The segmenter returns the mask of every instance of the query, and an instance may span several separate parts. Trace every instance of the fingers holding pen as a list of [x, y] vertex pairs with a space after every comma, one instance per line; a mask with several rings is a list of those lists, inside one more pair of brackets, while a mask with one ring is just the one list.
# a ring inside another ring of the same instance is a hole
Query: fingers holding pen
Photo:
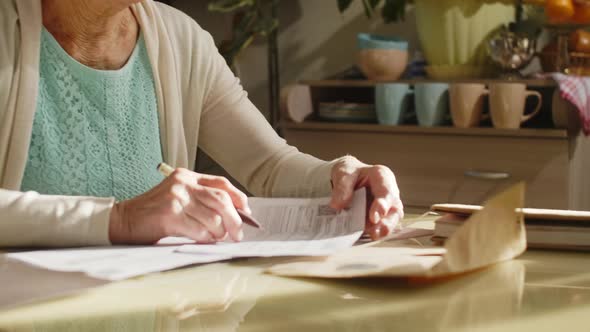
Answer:
[[192, 224], [197, 222], [203, 225], [205, 229], [209, 232], [212, 237], [217, 240], [221, 240], [225, 237], [227, 233], [223, 223], [223, 219], [218, 213], [204, 205], [199, 202], [193, 202], [185, 208], [185, 212], [192, 220]]
[[203, 244], [207, 244], [214, 243], [217, 241], [204, 225], [196, 222], [187, 216], [184, 221], [179, 227], [179, 232], [181, 236], [184, 236], [194, 240], [198, 243]]
[[193, 189], [192, 194], [193, 197], [215, 213], [221, 217], [222, 223], [225, 230], [233, 241], [241, 241], [244, 235], [242, 229], [242, 221], [236, 210], [228, 193], [219, 189], [202, 186], [198, 186], [197, 188]]
[[248, 201], [247, 195], [234, 186], [227, 178], [223, 177], [203, 174], [199, 174], [198, 181], [199, 184], [204, 186], [209, 187], [220, 189], [228, 193], [231, 200], [233, 204], [236, 208], [242, 209], [245, 213], [251, 214], [251, 210], [249, 206]]
[[229, 235], [235, 242], [243, 239], [242, 222], [235, 208], [239, 208], [248, 212], [247, 197], [230, 184], [221, 178], [202, 175], [183, 168], [175, 169], [162, 163], [158, 169], [166, 178], [158, 185], [146, 192], [136, 197], [116, 203], [111, 210], [109, 217], [109, 240], [114, 244], [152, 244], [168, 236], [184, 236], [194, 240], [199, 243], [211, 243], [225, 240]]
[[222, 226], [220, 216], [198, 202], [191, 197], [190, 190], [185, 184], [177, 183], [170, 186], [170, 192], [172, 196], [171, 209], [175, 214], [181, 216], [181, 222], [177, 224], [175, 232], [182, 236], [188, 237], [202, 243], [209, 243], [221, 238], [226, 234], [225, 230]]
[[[171, 174], [169, 178], [176, 183], [182, 186], [182, 190], [177, 189], [175, 195], [183, 203], [184, 212], [196, 222], [200, 223], [210, 232], [212, 236], [218, 240], [222, 240], [228, 233], [232, 240], [239, 241], [243, 238], [242, 223], [241, 219], [236, 211], [236, 207], [240, 207], [246, 211], [250, 210], [247, 204], [247, 197], [227, 181], [220, 177], [206, 176], [182, 169], [177, 169]], [[205, 183], [217, 185], [230, 190], [231, 194], [225, 190], [203, 185]]]

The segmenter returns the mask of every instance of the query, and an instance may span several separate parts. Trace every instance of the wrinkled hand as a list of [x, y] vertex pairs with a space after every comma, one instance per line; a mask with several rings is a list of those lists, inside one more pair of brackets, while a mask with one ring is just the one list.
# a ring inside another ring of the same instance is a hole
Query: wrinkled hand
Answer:
[[404, 216], [403, 207], [395, 176], [391, 170], [386, 166], [378, 165], [371, 166], [363, 163], [353, 157], [348, 156], [336, 164], [332, 167], [331, 178], [333, 186], [331, 203], [331, 207], [339, 210], [349, 207], [353, 198], [354, 191], [359, 188], [366, 187], [372, 196], [366, 222], [365, 231], [374, 240], [384, 237], [391, 233]]
[[240, 241], [243, 237], [242, 222], [235, 208], [243, 209], [246, 213], [251, 213], [247, 200], [247, 196], [236, 188], [225, 178], [216, 176], [200, 174], [184, 169], [177, 169], [172, 174], [151, 190], [135, 198], [117, 203], [111, 211], [109, 230], [110, 241], [114, 244], [152, 244], [167, 236], [180, 236], [187, 237], [200, 243], [211, 243], [223, 240], [228, 236], [234, 241]]

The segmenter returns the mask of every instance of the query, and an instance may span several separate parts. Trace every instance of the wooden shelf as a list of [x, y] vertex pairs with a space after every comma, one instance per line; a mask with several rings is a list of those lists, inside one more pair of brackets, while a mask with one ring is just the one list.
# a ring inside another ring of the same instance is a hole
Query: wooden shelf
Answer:
[[428, 135], [435, 135], [472, 136], [501, 137], [526, 138], [568, 139], [568, 135], [566, 129], [523, 128], [514, 130], [508, 129], [500, 129], [484, 127], [472, 128], [438, 127], [422, 127], [409, 125], [405, 126], [392, 126], [373, 124], [339, 123], [313, 121], [303, 122], [304, 123], [283, 122], [283, 128], [290, 130], [315, 131], [340, 131], [359, 132], [380, 133], [403, 134]]
[[481, 84], [504, 83], [522, 83], [532, 87], [556, 87], [557, 85], [555, 81], [548, 79], [524, 79], [507, 81], [500, 79], [471, 79], [449, 80], [419, 79], [410, 79], [385, 82], [381, 82], [366, 80], [355, 80], [352, 79], [348, 80], [303, 80], [298, 83], [311, 86], [312, 87], [372, 87], [377, 84], [388, 83], [405, 83], [409, 84], [430, 83], [477, 83]]

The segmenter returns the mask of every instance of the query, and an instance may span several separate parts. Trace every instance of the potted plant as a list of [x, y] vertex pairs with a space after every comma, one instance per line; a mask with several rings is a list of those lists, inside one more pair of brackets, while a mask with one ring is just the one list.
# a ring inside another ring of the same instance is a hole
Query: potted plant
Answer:
[[233, 65], [235, 59], [238, 54], [258, 37], [267, 38], [278, 28], [278, 20], [274, 11], [279, 0], [214, 0], [209, 2], [208, 11], [233, 14], [232, 27], [232, 36], [228, 39], [224, 40], [219, 46], [220, 52], [224, 57], [229, 65]]
[[[381, 11], [381, 15], [385, 22], [386, 23], [390, 23], [405, 19], [406, 5], [414, 2], [412, 0], [385, 0]], [[370, 1], [363, 0], [362, 3], [367, 17], [371, 17], [377, 8], [383, 2], [380, 0], [368, 0]], [[348, 9], [355, 0], [337, 0], [338, 9], [342, 12]]]
[[[429, 65], [427, 69], [429, 76], [442, 79], [487, 76], [493, 69], [486, 52], [485, 44], [489, 35], [499, 27], [514, 20], [515, 14], [514, 2], [509, 0], [362, 0], [365, 10], [369, 17], [378, 8], [382, 6], [381, 14], [385, 22], [395, 22], [404, 18], [406, 4], [414, 3], [416, 22], [416, 28], [424, 55]], [[337, 0], [339, 9], [344, 12], [355, 0]]]
[[220, 43], [219, 48], [220, 52], [224, 57], [229, 66], [235, 69], [234, 62], [239, 53], [258, 37], [266, 38], [268, 45], [269, 98], [270, 109], [269, 118], [270, 123], [277, 131], [280, 120], [279, 103], [280, 86], [279, 67], [278, 61], [279, 57], [278, 48], [278, 6], [279, 0], [214, 0], [209, 2], [208, 10], [214, 12], [228, 13], [233, 15], [232, 26], [232, 36]]

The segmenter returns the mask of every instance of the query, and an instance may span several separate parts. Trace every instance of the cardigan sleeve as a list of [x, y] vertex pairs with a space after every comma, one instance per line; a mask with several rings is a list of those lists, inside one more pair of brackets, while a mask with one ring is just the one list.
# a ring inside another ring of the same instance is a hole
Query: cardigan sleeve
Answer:
[[40, 195], [34, 192], [22, 192], [0, 189], [0, 243], [0, 247], [32, 247], [43, 246], [56, 247], [102, 245], [110, 245], [108, 232], [110, 212], [115, 199], [106, 198]]
[[[13, 40], [18, 36], [17, 31], [18, 23], [15, 5], [12, 1], [2, 1], [0, 4], [0, 83], [4, 85], [4, 83], [12, 81], [13, 77], [14, 60], [16, 57], [16, 47], [17, 41]], [[10, 86], [0, 86], [0, 115], [2, 115], [5, 108], [8, 107], [9, 96], [11, 90]]]
[[241, 85], [217, 50], [210, 35], [201, 29], [199, 36], [201, 43], [207, 43], [198, 48], [208, 53], [199, 55], [201, 59], [206, 59], [207, 82], [201, 120], [199, 142], [202, 149], [215, 160], [252, 193], [261, 196], [305, 197], [330, 195], [330, 174], [334, 161], [327, 162], [300, 152], [280, 138], [248, 97]]
[[17, 80], [15, 71], [17, 59], [19, 41], [18, 26], [18, 17], [16, 11], [16, 4], [12, 1], [0, 1], [0, 187], [4, 181], [8, 153], [11, 139], [10, 135], [15, 114], [16, 92], [16, 87], [14, 83]]

